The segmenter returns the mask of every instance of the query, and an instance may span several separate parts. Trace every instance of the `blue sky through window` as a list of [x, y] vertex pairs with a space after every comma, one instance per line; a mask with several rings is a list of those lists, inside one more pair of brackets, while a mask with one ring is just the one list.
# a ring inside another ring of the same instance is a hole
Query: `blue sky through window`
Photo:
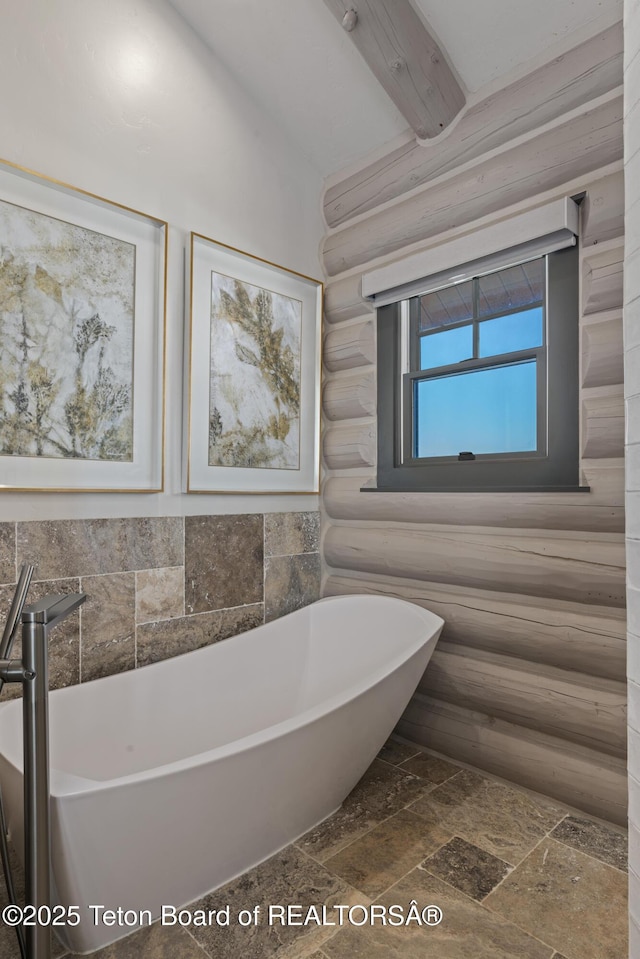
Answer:
[[415, 382], [416, 445], [415, 455], [419, 457], [450, 456], [467, 450], [476, 454], [532, 451], [537, 448], [536, 360], [532, 359], [514, 364], [464, 372]]
[[479, 327], [479, 356], [484, 357], [543, 346], [543, 310], [541, 306], [533, 309], [480, 322]]
[[473, 357], [473, 328], [470, 324], [465, 326], [443, 331], [422, 337], [420, 341], [420, 368], [426, 370], [455, 363]]

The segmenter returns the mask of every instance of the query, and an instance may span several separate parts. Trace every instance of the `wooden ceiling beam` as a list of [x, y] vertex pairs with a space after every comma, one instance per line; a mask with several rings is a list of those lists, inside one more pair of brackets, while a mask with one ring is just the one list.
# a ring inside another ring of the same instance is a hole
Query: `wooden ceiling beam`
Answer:
[[465, 104], [465, 94], [437, 44], [408, 0], [323, 0], [348, 33], [369, 67], [416, 134], [421, 139], [435, 137], [445, 129]]

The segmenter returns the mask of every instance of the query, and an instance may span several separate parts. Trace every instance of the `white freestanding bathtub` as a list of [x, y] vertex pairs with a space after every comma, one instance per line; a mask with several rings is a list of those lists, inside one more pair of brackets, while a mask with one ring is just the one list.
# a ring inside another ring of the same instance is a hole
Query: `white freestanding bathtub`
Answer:
[[[50, 706], [53, 880], [57, 904], [80, 906], [82, 919], [78, 926], [55, 929], [72, 952], [91, 952], [133, 930], [94, 922], [89, 905], [159, 915], [162, 905], [182, 906], [197, 899], [275, 853], [336, 810], [368, 767], [407, 705], [435, 646], [444, 621], [421, 607], [391, 598], [366, 595], [333, 597], [231, 639], [141, 669], [52, 692]], [[10, 831], [20, 850], [23, 836], [21, 703], [16, 701], [0, 705], [0, 775]]]

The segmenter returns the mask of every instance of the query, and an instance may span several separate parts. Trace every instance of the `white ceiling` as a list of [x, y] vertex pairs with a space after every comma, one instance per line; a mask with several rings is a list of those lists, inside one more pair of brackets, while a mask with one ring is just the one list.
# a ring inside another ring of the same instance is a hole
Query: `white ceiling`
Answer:
[[[176, 8], [242, 86], [276, 122], [293, 145], [310, 160], [324, 177], [377, 149], [406, 130], [408, 125], [375, 79], [348, 36], [322, 0], [170, 0]], [[623, 0], [412, 0], [472, 96], [489, 84], [493, 89], [526, 63], [532, 68], [622, 18]]]

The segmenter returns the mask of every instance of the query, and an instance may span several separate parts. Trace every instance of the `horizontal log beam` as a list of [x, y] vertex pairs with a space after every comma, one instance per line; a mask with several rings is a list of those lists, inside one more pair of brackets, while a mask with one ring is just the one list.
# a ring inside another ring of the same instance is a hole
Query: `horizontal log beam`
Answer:
[[363, 265], [379, 257], [389, 256], [412, 244], [425, 240], [530, 198], [622, 158], [622, 95], [619, 89], [573, 114], [562, 117], [525, 141], [520, 141], [493, 155], [467, 165], [462, 171], [448, 174], [430, 183], [411, 195], [330, 234], [325, 238], [323, 254], [326, 271], [329, 277]]
[[326, 367], [332, 372], [368, 365], [376, 362], [376, 341], [374, 320], [370, 319], [358, 323], [354, 323], [329, 330], [325, 337], [323, 354]]
[[582, 405], [582, 455], [591, 458], [601, 458], [622, 457], [624, 453], [624, 434], [625, 430], [623, 389], [621, 385], [604, 389], [608, 392], [595, 395], [584, 395]]
[[603, 320], [582, 325], [582, 387], [589, 388], [622, 384], [624, 379], [623, 348], [623, 327], [621, 314], [615, 312]]
[[414, 696], [397, 727], [398, 733], [406, 739], [559, 800], [601, 818], [624, 825], [627, 817], [627, 789], [626, 762], [621, 759], [498, 719], [476, 711], [440, 702], [428, 697]]
[[489, 532], [442, 526], [438, 527], [341, 525], [329, 527], [324, 537], [324, 556], [329, 566], [361, 572], [389, 574], [432, 582], [439, 582], [610, 606], [623, 606], [625, 601], [625, 562], [623, 537], [615, 534], [585, 534], [569, 533], [538, 535], [528, 530]]
[[580, 604], [442, 584], [428, 583], [386, 575], [331, 571], [324, 582], [323, 595], [380, 594], [412, 601], [444, 618], [442, 640], [456, 643], [466, 648], [485, 650], [564, 670], [573, 670], [593, 676], [624, 682], [626, 675], [626, 623], [624, 610], [599, 607], [585, 607]]
[[376, 377], [373, 371], [366, 369], [362, 372], [347, 376], [339, 375], [326, 379], [323, 388], [323, 409], [325, 417], [332, 421], [369, 416], [374, 416], [376, 412]]
[[624, 757], [626, 753], [626, 682], [601, 679], [579, 673], [547, 667], [494, 653], [468, 649], [444, 642], [439, 644], [419, 685], [420, 692], [439, 700], [472, 709], [612, 755]]
[[436, 136], [446, 128], [465, 104], [465, 95], [439, 47], [408, 0], [358, 0], [357, 6], [348, 0], [324, 0], [326, 5], [348, 32], [354, 44], [381, 85], [418, 137], [427, 138]]
[[[583, 314], [590, 314], [621, 309], [623, 304], [623, 271], [624, 249], [622, 244], [604, 252], [596, 253], [591, 252], [583, 260]], [[590, 252], [598, 247], [590, 247]]]
[[376, 447], [376, 421], [370, 418], [361, 425], [353, 426], [334, 426], [326, 430], [323, 437], [323, 450], [325, 462], [328, 469], [333, 470], [356, 468], [375, 465], [377, 456]]
[[611, 239], [623, 236], [624, 230], [624, 175], [621, 171], [602, 178], [589, 186], [582, 207], [582, 221], [581, 246], [585, 247]]
[[329, 324], [339, 323], [351, 319], [359, 318], [375, 312], [375, 307], [372, 302], [363, 299], [361, 292], [361, 277], [358, 273], [354, 275], [328, 284], [325, 290], [324, 305], [325, 318]]
[[352, 520], [449, 524], [457, 526], [476, 525], [521, 528], [580, 530], [599, 532], [624, 532], [624, 470], [589, 468], [585, 473], [585, 481], [591, 488], [591, 493], [468, 493], [390, 492], [361, 492], [362, 478], [333, 477], [324, 485], [323, 506], [330, 517], [340, 520]]
[[433, 143], [419, 144], [412, 140], [354, 174], [331, 185], [324, 196], [324, 213], [328, 227], [335, 227], [386, 202], [397, 198], [434, 178], [501, 146], [517, 137], [530, 133], [560, 116], [608, 92], [622, 83], [623, 24], [619, 23], [590, 39], [505, 88], [469, 107], [446, 137]]

